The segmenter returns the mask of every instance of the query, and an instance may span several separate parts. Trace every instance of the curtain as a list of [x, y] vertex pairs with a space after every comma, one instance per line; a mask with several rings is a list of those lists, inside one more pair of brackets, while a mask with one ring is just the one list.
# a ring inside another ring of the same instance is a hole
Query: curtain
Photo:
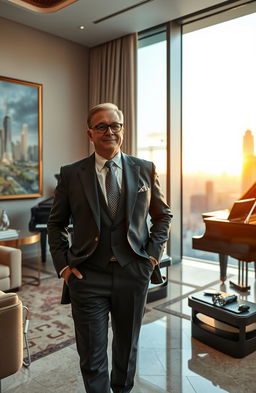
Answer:
[[106, 102], [110, 102], [115, 104], [124, 112], [124, 122], [125, 134], [122, 149], [125, 153], [134, 155], [136, 152], [136, 76], [137, 50], [137, 34], [136, 33], [111, 41], [90, 49], [89, 54], [89, 107]]

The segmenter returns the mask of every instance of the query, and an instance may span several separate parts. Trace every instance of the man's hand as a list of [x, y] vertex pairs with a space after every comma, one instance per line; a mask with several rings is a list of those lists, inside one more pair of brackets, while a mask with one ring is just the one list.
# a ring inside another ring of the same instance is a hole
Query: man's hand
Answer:
[[149, 256], [149, 259], [153, 267], [154, 269], [157, 264], [158, 266], [158, 261], [152, 256]]
[[68, 280], [71, 273], [73, 273], [78, 279], [82, 279], [83, 277], [83, 276], [79, 271], [78, 269], [74, 268], [67, 267], [62, 273], [61, 276], [65, 281], [65, 282], [68, 286]]

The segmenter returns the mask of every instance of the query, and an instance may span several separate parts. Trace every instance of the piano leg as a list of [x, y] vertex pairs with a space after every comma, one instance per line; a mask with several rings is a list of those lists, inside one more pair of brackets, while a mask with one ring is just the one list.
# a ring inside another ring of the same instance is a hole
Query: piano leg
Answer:
[[46, 263], [46, 243], [47, 235], [47, 231], [41, 231], [41, 254], [42, 262]]
[[224, 254], [219, 254], [220, 271], [220, 279], [222, 283], [224, 283], [227, 277], [227, 266], [228, 256]]
[[231, 286], [238, 290], [245, 292], [249, 290], [250, 290], [250, 286], [248, 284], [248, 262], [240, 260], [238, 260], [238, 281], [236, 282], [231, 281], [229, 282]]

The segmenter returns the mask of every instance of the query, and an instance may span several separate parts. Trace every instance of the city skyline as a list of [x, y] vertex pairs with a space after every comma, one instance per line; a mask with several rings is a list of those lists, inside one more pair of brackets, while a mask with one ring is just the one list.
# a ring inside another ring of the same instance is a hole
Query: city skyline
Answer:
[[[240, 175], [226, 176], [219, 175], [218, 179], [216, 175], [216, 181], [210, 179], [207, 173], [203, 173], [204, 177], [198, 178], [191, 174], [187, 174], [184, 180], [184, 195], [186, 195], [183, 199], [183, 254], [190, 257], [205, 259], [218, 260], [218, 255], [206, 252], [200, 250], [192, 249], [192, 245], [191, 240], [193, 236], [203, 235], [205, 227], [202, 217], [202, 213], [221, 210], [231, 209], [235, 201], [241, 197], [256, 181], [256, 158], [254, 144], [254, 136], [250, 130], [245, 130], [242, 141], [242, 151], [243, 155], [242, 166]], [[196, 194], [193, 190], [197, 190]]]
[[38, 145], [33, 145], [29, 144], [29, 127], [27, 123], [23, 123], [20, 130], [19, 139], [17, 136], [15, 141], [13, 140], [12, 135], [12, 121], [11, 116], [5, 115], [2, 124], [2, 129], [0, 124], [0, 162], [8, 165], [16, 161], [32, 161], [37, 162], [38, 158]]
[[9, 116], [12, 120], [12, 139], [15, 143], [19, 138], [21, 126], [23, 124], [28, 124], [30, 132], [30, 145], [37, 144], [38, 138], [38, 93], [37, 89], [33, 86], [13, 83], [6, 81], [0, 80], [0, 124], [3, 125], [3, 120], [5, 116]]

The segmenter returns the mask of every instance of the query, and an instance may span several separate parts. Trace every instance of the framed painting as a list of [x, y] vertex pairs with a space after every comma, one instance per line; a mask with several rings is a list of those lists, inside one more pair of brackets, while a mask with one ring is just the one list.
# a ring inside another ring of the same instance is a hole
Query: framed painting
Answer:
[[42, 196], [42, 85], [35, 83], [18, 80], [0, 76], [0, 199], [10, 199], [33, 198]]

